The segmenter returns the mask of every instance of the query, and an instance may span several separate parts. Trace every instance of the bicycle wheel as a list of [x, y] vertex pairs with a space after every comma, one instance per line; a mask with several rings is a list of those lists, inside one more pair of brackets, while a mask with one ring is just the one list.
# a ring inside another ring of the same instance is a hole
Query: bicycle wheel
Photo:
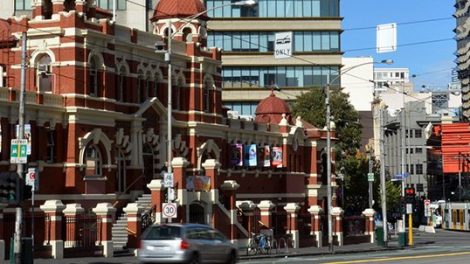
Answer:
[[248, 246], [247, 249], [247, 255], [255, 255], [257, 252], [257, 247], [258, 247], [255, 241], [251, 241]]

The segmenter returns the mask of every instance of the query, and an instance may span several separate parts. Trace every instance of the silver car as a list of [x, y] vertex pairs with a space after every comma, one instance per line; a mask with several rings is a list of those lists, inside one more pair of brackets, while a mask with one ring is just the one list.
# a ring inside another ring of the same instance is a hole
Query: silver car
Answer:
[[142, 235], [138, 256], [141, 263], [231, 263], [236, 263], [237, 259], [237, 249], [225, 236], [218, 231], [208, 226], [199, 224], [161, 224], [148, 227]]

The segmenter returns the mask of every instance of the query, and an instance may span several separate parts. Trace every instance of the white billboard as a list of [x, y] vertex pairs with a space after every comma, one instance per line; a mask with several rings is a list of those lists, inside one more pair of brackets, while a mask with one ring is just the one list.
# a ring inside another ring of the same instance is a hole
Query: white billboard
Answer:
[[377, 53], [381, 53], [392, 52], [396, 51], [397, 47], [397, 27], [396, 23], [391, 23], [387, 24], [382, 24], [377, 26], [376, 37], [376, 47]]

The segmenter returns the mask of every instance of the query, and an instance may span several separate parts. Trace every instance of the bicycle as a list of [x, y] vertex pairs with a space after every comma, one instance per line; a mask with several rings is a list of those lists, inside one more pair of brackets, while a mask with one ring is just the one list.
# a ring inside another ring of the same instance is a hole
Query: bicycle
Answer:
[[273, 248], [273, 244], [276, 244], [273, 241], [272, 237], [262, 233], [258, 234], [252, 233], [251, 241], [250, 242], [247, 249], [247, 255], [266, 254], [271, 254], [271, 252]]

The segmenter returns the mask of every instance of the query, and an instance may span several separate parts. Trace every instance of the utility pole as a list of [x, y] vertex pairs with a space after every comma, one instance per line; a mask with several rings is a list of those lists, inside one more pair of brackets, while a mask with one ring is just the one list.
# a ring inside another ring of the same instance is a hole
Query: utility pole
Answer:
[[[406, 122], [406, 112], [405, 99], [404, 88], [402, 89], [403, 101], [403, 110], [401, 113], [401, 172], [402, 176], [401, 183], [401, 195], [404, 199], [405, 195], [405, 176], [407, 172], [406, 169]], [[405, 230], [406, 226], [406, 219], [405, 208], [402, 208], [402, 230]]]
[[[368, 181], [368, 192], [369, 196], [368, 198], [369, 208], [372, 208], [373, 206], [373, 183], [372, 181]], [[370, 150], [368, 154], [369, 160], [369, 174], [373, 173], [373, 164], [371, 150]]]
[[[25, 104], [24, 100], [25, 94], [26, 70], [26, 56], [27, 34], [25, 30], [22, 34], [21, 68], [20, 90], [19, 105], [19, 120], [18, 139], [24, 139], [24, 112]], [[21, 247], [22, 225], [22, 220], [23, 220], [21, 204], [21, 198], [18, 192], [17, 193], [17, 201], [15, 226], [14, 247], [14, 256], [16, 264], [20, 264], [22, 259], [21, 256]], [[17, 190], [24, 187], [22, 185], [24, 179], [23, 174], [23, 164], [18, 163], [17, 166]], [[20, 193], [23, 191], [21, 189]]]
[[331, 116], [330, 109], [330, 76], [331, 75], [327, 74], [327, 83], [325, 89], [326, 99], [325, 97], [326, 112], [326, 116], [327, 138], [327, 147], [326, 145], [327, 151], [327, 204], [328, 210], [327, 214], [328, 222], [328, 239], [329, 249], [332, 253], [334, 249], [333, 245], [332, 228], [332, 214], [331, 216], [332, 208], [332, 201], [331, 178], [331, 137], [330, 114]]
[[[165, 54], [165, 61], [168, 65], [167, 84], [168, 84], [167, 91], [167, 151], [167, 173], [173, 177], [172, 172], [171, 159], [172, 161], [172, 64], [171, 60], [172, 46], [172, 39], [173, 37], [171, 20], [167, 20], [167, 32], [168, 36], [167, 40], [168, 42], [167, 47], [167, 51]], [[167, 188], [167, 203], [171, 203], [170, 196], [170, 192], [173, 186]], [[168, 222], [170, 223], [172, 222], [172, 218], [168, 218]]]
[[385, 151], [384, 143], [385, 139], [384, 126], [384, 109], [380, 109], [380, 133], [381, 131], [380, 140], [380, 148], [381, 164], [380, 173], [381, 195], [381, 201], [383, 224], [383, 236], [384, 246], [387, 246], [388, 237], [387, 228], [387, 223], [388, 223], [387, 219], [386, 196], [386, 192], [385, 169], [385, 155], [384, 151]]

